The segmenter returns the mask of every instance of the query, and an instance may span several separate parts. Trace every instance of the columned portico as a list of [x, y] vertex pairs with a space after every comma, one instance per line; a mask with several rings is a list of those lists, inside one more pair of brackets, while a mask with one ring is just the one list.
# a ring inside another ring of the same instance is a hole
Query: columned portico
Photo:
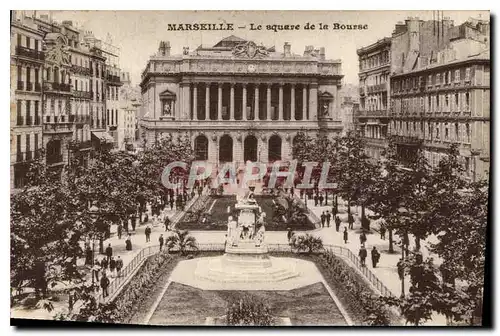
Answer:
[[[255, 47], [246, 56], [241, 53], [241, 40], [232, 42], [224, 40], [223, 44], [217, 46], [217, 53], [209, 48], [191, 54], [186, 58], [174, 58], [155, 56], [149, 61], [141, 85], [144, 101], [145, 117], [140, 122], [147, 141], [153, 141], [163, 134], [188, 134], [196, 148], [197, 157], [216, 163], [230, 160], [240, 164], [247, 160], [266, 162], [270, 160], [281, 160], [286, 161], [291, 159], [290, 140], [299, 132], [305, 130], [316, 133], [320, 130], [340, 135], [342, 128], [337, 109], [338, 96], [341, 80], [339, 61], [327, 60], [316, 55], [303, 55], [284, 56], [281, 52]], [[168, 96], [171, 108], [175, 113], [166, 118], [160, 102], [167, 98], [157, 97], [159, 93]], [[323, 118], [327, 99], [333, 103], [327, 105], [330, 118]], [[317, 118], [319, 104], [321, 108], [321, 118]], [[266, 57], [270, 53], [276, 53], [271, 57]], [[231, 52], [237, 49], [238, 54]]]

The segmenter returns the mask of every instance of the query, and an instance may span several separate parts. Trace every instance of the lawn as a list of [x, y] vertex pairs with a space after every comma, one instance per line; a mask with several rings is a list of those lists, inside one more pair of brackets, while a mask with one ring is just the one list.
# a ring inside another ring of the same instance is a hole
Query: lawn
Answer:
[[[210, 214], [208, 219], [204, 224], [187, 219], [191, 216], [185, 215], [179, 222], [177, 228], [191, 230], [216, 230], [223, 231], [227, 230], [227, 222], [229, 214], [227, 213], [228, 205], [232, 210], [236, 202], [236, 196], [223, 196], [221, 197], [210, 197], [205, 205], [205, 212]], [[273, 223], [273, 202], [274, 196], [269, 196], [257, 195], [255, 198], [258, 204], [266, 214], [266, 230], [271, 231], [286, 231], [288, 227], [289, 227], [296, 231], [315, 229], [313, 224], [309, 222], [305, 225], [301, 223], [291, 224], [282, 223], [280, 224]]]
[[293, 326], [345, 326], [346, 322], [325, 288], [323, 284], [319, 283], [288, 291], [208, 291], [177, 283], [171, 283], [148, 324], [155, 325], [204, 325], [207, 317], [217, 318], [225, 315], [228, 303], [246, 294], [254, 296], [267, 304], [275, 317], [289, 317]]

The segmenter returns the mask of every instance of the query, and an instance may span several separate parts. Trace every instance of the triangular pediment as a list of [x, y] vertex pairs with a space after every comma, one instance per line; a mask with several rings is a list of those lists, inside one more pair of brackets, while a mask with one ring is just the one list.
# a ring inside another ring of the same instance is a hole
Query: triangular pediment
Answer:
[[176, 96], [177, 95], [173, 92], [167, 89], [167, 90], [164, 91], [159, 94], [160, 98], [175, 98]]

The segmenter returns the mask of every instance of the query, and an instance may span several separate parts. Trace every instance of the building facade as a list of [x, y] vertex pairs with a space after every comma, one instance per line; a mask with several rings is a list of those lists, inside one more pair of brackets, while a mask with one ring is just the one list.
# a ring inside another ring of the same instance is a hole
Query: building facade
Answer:
[[389, 121], [390, 81], [389, 79], [391, 71], [391, 38], [385, 38], [368, 46], [358, 49], [357, 52], [359, 59], [359, 87], [360, 101], [359, 108], [355, 116], [356, 129], [365, 140], [367, 154], [374, 158], [378, 159], [381, 155], [387, 144], [386, 140], [388, 133]]
[[10, 160], [11, 188], [19, 188], [24, 185], [29, 162], [38, 157], [40, 153], [39, 149], [43, 148], [42, 117], [42, 75], [44, 71], [45, 53], [43, 49], [43, 33], [39, 31], [33, 19], [25, 17], [22, 12], [13, 11], [11, 26], [11, 64], [11, 116], [10, 120], [11, 138], [11, 153]]
[[[490, 67], [489, 22], [482, 21], [468, 22], [454, 28], [451, 23], [447, 29], [445, 23], [440, 23], [441, 33], [433, 38], [441, 38], [442, 47], [429, 53], [420, 55], [417, 41], [414, 47], [416, 58], [406, 58], [401, 67], [397, 67], [391, 78], [391, 133], [397, 136], [397, 148], [403, 160], [411, 160], [417, 144], [423, 143], [425, 155], [432, 166], [436, 166], [445, 154], [451, 144], [457, 144], [467, 176], [474, 180], [488, 177], [490, 150]], [[434, 36], [429, 28], [428, 35]], [[423, 37], [428, 42], [431, 37]], [[405, 63], [411, 62], [412, 66]]]
[[169, 42], [161, 42], [157, 54], [151, 57], [142, 76], [141, 136], [150, 144], [167, 134], [186, 134], [191, 141], [198, 160], [205, 160], [217, 164], [225, 162], [242, 163], [248, 161], [270, 162], [290, 159], [294, 137], [299, 131], [324, 132], [331, 136], [341, 135], [342, 124], [338, 91], [341, 85], [341, 62], [337, 60], [326, 60], [324, 48], [316, 49], [308, 45], [302, 55], [292, 54], [290, 43], [284, 43], [283, 53], [231, 35], [212, 46], [200, 46], [191, 52], [186, 46], [182, 55], [171, 55]]
[[120, 106], [120, 87], [122, 86], [121, 77], [121, 71], [119, 65], [119, 55], [120, 51], [117, 47], [112, 45], [110, 38], [109, 41], [103, 42], [103, 53], [106, 58], [106, 130], [108, 134], [110, 134], [113, 139], [113, 146], [119, 148], [118, 139], [118, 117]]
[[118, 138], [117, 147], [121, 150], [129, 150], [133, 149], [137, 146], [138, 134], [138, 118], [137, 118], [139, 107], [141, 106], [140, 97], [141, 96], [140, 89], [132, 86], [130, 79], [130, 74], [127, 72], [121, 72], [121, 78], [122, 86], [119, 93], [120, 101], [120, 108], [118, 111], [117, 121], [118, 125], [117, 132], [117, 140]]

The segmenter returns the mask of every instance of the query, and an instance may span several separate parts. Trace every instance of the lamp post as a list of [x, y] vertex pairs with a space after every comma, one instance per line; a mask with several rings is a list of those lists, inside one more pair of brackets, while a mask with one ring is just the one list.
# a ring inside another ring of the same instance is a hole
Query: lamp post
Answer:
[[92, 266], [94, 266], [95, 254], [95, 235], [98, 217], [98, 213], [99, 209], [95, 203], [95, 201], [92, 206], [91, 206], [89, 210], [91, 214], [92, 220], [93, 218], [94, 234], [91, 235], [92, 247]]

